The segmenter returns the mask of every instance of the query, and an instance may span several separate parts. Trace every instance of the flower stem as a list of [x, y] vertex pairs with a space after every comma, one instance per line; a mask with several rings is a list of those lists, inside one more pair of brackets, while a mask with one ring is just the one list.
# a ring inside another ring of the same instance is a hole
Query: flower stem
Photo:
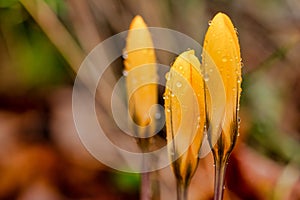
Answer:
[[225, 159], [218, 159], [220, 160], [215, 159], [215, 173], [214, 190], [214, 200], [221, 200], [223, 199], [224, 185], [225, 177], [227, 158]]
[[151, 187], [150, 183], [151, 185], [150, 178], [150, 172], [146, 172], [141, 174], [141, 200], [150, 200], [151, 198], [151, 193], [150, 189]]
[[177, 181], [177, 200], [187, 200], [188, 184], [185, 184], [185, 183], [181, 181]]

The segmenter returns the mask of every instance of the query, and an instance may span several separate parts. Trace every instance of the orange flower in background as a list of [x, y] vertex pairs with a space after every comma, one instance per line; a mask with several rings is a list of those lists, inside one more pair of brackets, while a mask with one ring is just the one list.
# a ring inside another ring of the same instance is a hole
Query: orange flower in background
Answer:
[[[169, 152], [171, 159], [175, 160], [172, 164], [172, 168], [177, 180], [177, 186], [178, 198], [185, 199], [187, 194], [187, 188], [191, 179], [195, 172], [199, 161], [198, 157], [204, 133], [205, 113], [204, 82], [199, 72], [200, 70], [200, 62], [194, 54], [194, 50], [190, 50], [179, 55], [172, 66], [170, 70], [166, 75], [167, 82], [166, 85], [166, 90], [164, 95], [165, 103], [166, 124], [167, 132], [167, 140], [170, 145]], [[175, 159], [179, 156], [177, 160]]]
[[[234, 147], [238, 135], [239, 121], [238, 113], [241, 89], [241, 60], [240, 49], [238, 41], [237, 33], [229, 17], [222, 13], [218, 13], [211, 22], [205, 37], [203, 49], [203, 59], [204, 73], [208, 73], [216, 66], [222, 79], [225, 92], [225, 102], [224, 115], [221, 122], [218, 126], [218, 128], [212, 127], [208, 135], [215, 161], [216, 171], [216, 178], [215, 185], [216, 183], [215, 199], [222, 199], [222, 194], [226, 164], [229, 156]], [[208, 121], [212, 121], [212, 114], [213, 110], [211, 103], [210, 95], [206, 95], [207, 107]], [[211, 93], [208, 89], [207, 93]]]
[[[132, 20], [126, 41], [126, 47], [123, 55], [125, 68], [124, 72], [126, 75], [126, 85], [129, 111], [130, 117], [137, 126], [133, 125], [133, 132], [136, 136], [137, 142], [142, 152], [146, 152], [150, 150], [150, 138], [155, 132], [156, 124], [153, 116], [155, 115], [157, 109], [153, 109], [153, 105], [157, 105], [158, 94], [156, 81], [157, 77], [155, 52], [153, 46], [151, 35], [142, 17], [138, 15]], [[143, 173], [141, 176], [141, 199], [146, 200], [151, 199], [152, 193], [152, 184], [150, 178], [150, 173]], [[148, 167], [146, 165], [143, 160], [142, 166], [145, 170]]]
[[[156, 68], [156, 61], [155, 52], [153, 48], [153, 44], [151, 36], [147, 26], [141, 16], [136, 16], [132, 21], [130, 27], [127, 38], [126, 43], [125, 51], [123, 57], [124, 57], [125, 73], [127, 74], [126, 81], [126, 85], [129, 104], [129, 112], [131, 117], [136, 124], [141, 127], [137, 130], [135, 130], [138, 137], [147, 137], [147, 135], [152, 134], [155, 129], [155, 124], [154, 120], [151, 122], [151, 115], [155, 113], [155, 111], [149, 113], [150, 109], [153, 105], [157, 104], [157, 84], [153, 84], [157, 77]], [[151, 123], [151, 125], [149, 130], [144, 128]], [[150, 81], [152, 84], [149, 84]]]

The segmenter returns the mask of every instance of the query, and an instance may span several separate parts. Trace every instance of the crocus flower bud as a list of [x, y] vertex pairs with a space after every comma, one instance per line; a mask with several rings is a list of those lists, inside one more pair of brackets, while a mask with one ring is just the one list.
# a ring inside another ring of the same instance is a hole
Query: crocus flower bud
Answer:
[[[213, 130], [209, 136], [211, 144], [215, 149], [217, 156], [224, 157], [232, 151], [238, 134], [238, 127], [239, 119], [238, 115], [241, 87], [241, 60], [240, 49], [237, 36], [237, 33], [229, 17], [222, 13], [218, 13], [211, 22], [205, 37], [203, 49], [203, 59], [204, 73], [209, 73], [215, 64], [222, 79], [225, 92], [225, 104], [224, 115], [220, 124], [218, 125], [219, 129], [212, 128], [211, 130]], [[213, 110], [210, 103], [211, 102], [210, 95], [206, 95], [207, 99], [207, 108], [209, 119], [207, 120], [211, 121], [212, 114]]]
[[156, 67], [156, 58], [150, 33], [144, 21], [141, 16], [136, 16], [131, 23], [126, 42], [126, 46], [123, 53], [124, 62], [125, 68], [124, 73], [126, 76], [126, 85], [127, 91], [129, 112], [131, 117], [136, 124], [138, 128], [134, 131], [137, 137], [144, 138], [151, 134], [155, 131], [155, 122], [150, 120], [155, 111], [150, 109], [153, 105], [157, 104], [157, 84], [155, 84], [157, 78]]
[[169, 154], [173, 162], [172, 165], [173, 171], [177, 180], [177, 183], [187, 187], [192, 177], [196, 170], [198, 162], [198, 156], [204, 133], [205, 113], [204, 83], [200, 71], [200, 62], [194, 54], [194, 50], [189, 50], [179, 55], [171, 67], [170, 71], [166, 75], [167, 82], [166, 85], [166, 90], [164, 95], [165, 103], [166, 124], [167, 134], [167, 140], [169, 145]]

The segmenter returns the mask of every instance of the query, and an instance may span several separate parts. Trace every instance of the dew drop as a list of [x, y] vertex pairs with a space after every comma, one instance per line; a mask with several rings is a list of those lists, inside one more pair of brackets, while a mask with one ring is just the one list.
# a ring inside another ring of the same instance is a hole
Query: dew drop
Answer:
[[205, 82], [209, 81], [209, 75], [206, 73], [205, 72], [203, 79], [204, 77], [204, 81], [207, 81]]
[[241, 68], [245, 67], [244, 66], [243, 62], [241, 62]]
[[124, 77], [128, 76], [128, 71], [127, 70], [123, 70], [122, 74], [124, 75], [122, 76], [126, 76]]
[[170, 72], [167, 72], [165, 75], [166, 80], [169, 81], [170, 79]]
[[222, 62], [225, 62], [223, 63], [227, 62], [227, 58], [225, 57], [223, 57], [222, 60]]
[[182, 83], [178, 81], [176, 84], [176, 85], [178, 88], [182, 87]]
[[234, 28], [235, 31], [238, 36], [238, 32], [237, 28]]
[[164, 101], [165, 100], [169, 99], [169, 95], [165, 94], [163, 96]]
[[166, 111], [169, 112], [170, 112], [170, 108], [167, 108]]
[[172, 93], [171, 96], [172, 97], [176, 96]]
[[125, 48], [122, 50], [122, 57], [123, 59], [127, 59], [128, 58], [128, 54]]
[[209, 26], [212, 25], [212, 20], [209, 20], [208, 23]]
[[161, 118], [161, 114], [162, 113], [159, 112], [155, 113], [155, 117], [156, 119], [160, 119]]
[[241, 120], [239, 116], [238, 118], [238, 122], [240, 125]]

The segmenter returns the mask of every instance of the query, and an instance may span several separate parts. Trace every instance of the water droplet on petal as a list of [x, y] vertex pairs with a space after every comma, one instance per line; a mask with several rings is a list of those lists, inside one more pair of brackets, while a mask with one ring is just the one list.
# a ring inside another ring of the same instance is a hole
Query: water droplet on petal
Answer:
[[227, 58], [225, 57], [223, 57], [222, 60], [222, 62], [225, 62], [223, 63], [227, 62]]
[[242, 122], [241, 121], [240, 117], [238, 117], [238, 123]]
[[128, 58], [128, 54], [125, 48], [122, 50], [122, 57], [123, 59], [127, 59]]
[[122, 76], [126, 76], [124, 77], [128, 76], [128, 71], [127, 70], [123, 70], [122, 74], [124, 75]]
[[238, 32], [237, 28], [234, 28], [235, 31], [238, 36]]
[[176, 84], [176, 85], [178, 88], [182, 87], [182, 83], [178, 81]]
[[167, 72], [165, 75], [166, 80], [169, 81], [170, 79], [170, 72]]
[[209, 76], [206, 72], [203, 77], [204, 81], [209, 81]]
[[209, 20], [208, 23], [209, 26], [212, 25], [212, 20]]
[[241, 78], [238, 78], [237, 82], [240, 83], [241, 83]]
[[156, 119], [160, 119], [161, 118], [161, 114], [162, 113], [159, 112], [155, 113], [155, 117]]

